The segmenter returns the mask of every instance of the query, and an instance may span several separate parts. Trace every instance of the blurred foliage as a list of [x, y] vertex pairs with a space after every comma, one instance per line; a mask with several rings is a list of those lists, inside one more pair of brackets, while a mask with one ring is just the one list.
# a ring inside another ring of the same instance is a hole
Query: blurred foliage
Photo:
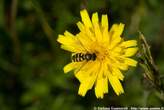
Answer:
[[82, 97], [77, 95], [79, 83], [77, 79], [75, 79], [72, 72], [68, 74], [63, 74], [63, 66], [70, 61], [70, 53], [60, 49], [59, 45], [56, 41], [58, 34], [62, 34], [66, 30], [67, 30], [75, 34], [79, 32], [75, 24], [80, 20], [80, 15], [79, 13], [82, 8], [87, 8], [90, 14], [93, 12], [98, 11], [100, 14], [107, 13], [110, 19], [110, 26], [114, 23], [124, 22], [126, 26], [124, 33], [125, 38], [132, 39], [137, 38], [136, 32], [137, 33], [139, 29], [147, 38], [146, 38], [151, 46], [152, 55], [155, 60], [155, 63], [158, 65], [161, 77], [164, 75], [164, 60], [163, 62], [164, 48], [163, 38], [164, 32], [164, 1], [160, 0], [81, 0], [83, 1], [75, 0], [51, 0], [47, 1], [43, 0], [0, 0], [0, 110], [88, 110], [93, 109], [94, 106], [106, 106], [104, 107], [115, 106], [164, 106], [164, 99], [158, 92], [151, 88], [149, 84], [143, 83], [143, 71], [139, 68], [131, 68], [125, 75], [125, 81], [123, 83], [125, 90], [125, 94], [117, 97], [110, 86], [109, 90], [109, 94], [107, 94], [103, 100], [96, 99], [93, 89], [87, 93], [86, 97]]

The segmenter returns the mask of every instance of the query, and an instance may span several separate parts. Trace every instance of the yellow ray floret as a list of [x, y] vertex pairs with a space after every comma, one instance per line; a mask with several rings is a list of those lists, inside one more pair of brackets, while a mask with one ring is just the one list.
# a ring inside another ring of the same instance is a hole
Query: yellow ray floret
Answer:
[[90, 18], [88, 13], [85, 9], [80, 12], [80, 13], [82, 21], [77, 22], [78, 29], [79, 27], [80, 32], [75, 35], [74, 35], [67, 31], [63, 35], [59, 35], [57, 41], [61, 44], [61, 48], [65, 50], [70, 51], [72, 54], [72, 62], [68, 64], [64, 67], [64, 73], [67, 73], [73, 70], [76, 78], [80, 81], [80, 86], [78, 92], [79, 95], [84, 96], [86, 95], [87, 91], [95, 87], [95, 94], [97, 98], [103, 98], [104, 94], [108, 93], [108, 85], [111, 86], [116, 94], [117, 95], [124, 93], [124, 90], [120, 81], [124, 81], [124, 75], [122, 71], [128, 70], [130, 66], [134, 67], [137, 65], [137, 61], [132, 58], [131, 57], [135, 55], [138, 49], [136, 40], [130, 40], [124, 41], [124, 40], [121, 36], [123, 32], [125, 24], [121, 23], [117, 24], [113, 24], [110, 30], [109, 31], [108, 17], [106, 14], [102, 15], [101, 19], [99, 21], [98, 13], [93, 13], [91, 18]]

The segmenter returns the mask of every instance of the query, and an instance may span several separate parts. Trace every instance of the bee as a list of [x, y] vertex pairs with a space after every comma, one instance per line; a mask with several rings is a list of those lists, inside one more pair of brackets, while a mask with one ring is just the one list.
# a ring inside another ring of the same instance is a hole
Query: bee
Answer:
[[90, 54], [90, 53], [83, 54], [85, 53], [77, 53], [73, 55], [72, 56], [72, 61], [75, 62], [80, 62], [86, 60], [87, 61], [91, 61], [92, 59], [92, 61], [96, 60], [96, 54], [94, 53]]

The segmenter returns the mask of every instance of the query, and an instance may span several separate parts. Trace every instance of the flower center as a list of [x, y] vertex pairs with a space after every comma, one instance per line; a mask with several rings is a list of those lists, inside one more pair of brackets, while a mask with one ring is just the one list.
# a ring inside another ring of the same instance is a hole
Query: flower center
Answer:
[[109, 52], [110, 54], [109, 49], [106, 48], [106, 46], [100, 45], [98, 43], [94, 43], [93, 46], [93, 51], [96, 55], [97, 60], [102, 61], [110, 55]]

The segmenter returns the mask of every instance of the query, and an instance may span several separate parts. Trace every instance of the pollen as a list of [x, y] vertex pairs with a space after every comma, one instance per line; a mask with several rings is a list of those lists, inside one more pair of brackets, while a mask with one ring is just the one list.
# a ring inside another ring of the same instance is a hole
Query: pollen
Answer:
[[100, 45], [96, 43], [93, 45], [93, 53], [95, 53], [97, 57], [97, 60], [102, 61], [106, 59], [106, 58], [110, 56], [110, 50], [105, 48], [103, 45]]

